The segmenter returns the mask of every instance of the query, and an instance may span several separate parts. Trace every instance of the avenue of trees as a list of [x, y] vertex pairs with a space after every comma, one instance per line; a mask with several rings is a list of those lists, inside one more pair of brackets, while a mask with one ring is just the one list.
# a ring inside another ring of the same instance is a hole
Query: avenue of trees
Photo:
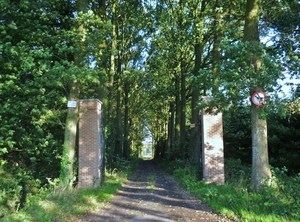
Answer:
[[[155, 144], [155, 155], [173, 159], [177, 158], [196, 161], [196, 137], [200, 111], [203, 106], [216, 107], [224, 113], [224, 137], [226, 157], [240, 158], [243, 162], [252, 164], [252, 188], [260, 190], [265, 178], [270, 176], [269, 162], [272, 166], [288, 167], [292, 173], [299, 173], [300, 144], [299, 87], [292, 82], [300, 76], [300, 14], [300, 3], [296, 0], [224, 0], [78, 0], [0, 0], [0, 187], [8, 192], [0, 194], [0, 204], [4, 203], [9, 195], [22, 203], [26, 198], [26, 193], [31, 193], [49, 181], [59, 177], [63, 187], [69, 189], [76, 185], [76, 168], [78, 108], [67, 108], [67, 101], [88, 98], [99, 98], [104, 104], [107, 167], [113, 167], [120, 158], [129, 159], [138, 156], [144, 139], [150, 131]], [[262, 107], [254, 106], [249, 99], [252, 93], [261, 90], [267, 94], [267, 103]], [[289, 96], [284, 97], [278, 81], [285, 79], [289, 87]], [[210, 104], [203, 103], [201, 96], [214, 96]], [[15, 211], [15, 205], [10, 208]]]

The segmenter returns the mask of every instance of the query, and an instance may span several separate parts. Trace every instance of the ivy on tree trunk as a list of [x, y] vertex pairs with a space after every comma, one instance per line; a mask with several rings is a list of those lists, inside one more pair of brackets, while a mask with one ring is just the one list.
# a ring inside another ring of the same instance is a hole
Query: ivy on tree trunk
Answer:
[[[74, 107], [69, 107], [68, 110], [66, 122], [65, 133], [61, 166], [61, 170], [60, 177], [62, 187], [67, 189], [71, 189], [75, 180], [74, 164], [75, 160], [76, 144], [77, 131], [78, 119], [78, 110], [80, 90], [80, 86], [79, 73], [75, 73], [75, 77], [71, 83], [70, 89], [69, 100], [76, 101], [78, 106]], [[81, 38], [77, 46], [77, 50], [74, 55], [74, 63], [77, 68], [82, 67], [84, 60], [84, 51], [82, 43], [84, 42], [85, 37], [85, 33], [84, 24], [80, 23], [77, 30], [78, 34]], [[88, 0], [79, 0], [77, 3], [78, 12], [86, 12], [87, 7], [88, 3]]]

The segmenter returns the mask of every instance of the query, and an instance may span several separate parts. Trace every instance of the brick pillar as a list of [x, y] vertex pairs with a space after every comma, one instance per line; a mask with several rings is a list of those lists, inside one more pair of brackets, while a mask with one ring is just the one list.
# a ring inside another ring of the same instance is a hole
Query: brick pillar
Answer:
[[[225, 180], [224, 175], [224, 163], [223, 140], [223, 133], [222, 114], [215, 109], [210, 113], [203, 109], [202, 112], [202, 144], [203, 176], [207, 183], [215, 183], [219, 185], [224, 184]], [[213, 98], [207, 97], [202, 99], [209, 100]]]
[[104, 145], [102, 131], [102, 104], [100, 100], [94, 99], [88, 99], [86, 100], [80, 100], [79, 129], [79, 145], [78, 160], [79, 164], [78, 175], [78, 188], [91, 188], [100, 186], [104, 171]]

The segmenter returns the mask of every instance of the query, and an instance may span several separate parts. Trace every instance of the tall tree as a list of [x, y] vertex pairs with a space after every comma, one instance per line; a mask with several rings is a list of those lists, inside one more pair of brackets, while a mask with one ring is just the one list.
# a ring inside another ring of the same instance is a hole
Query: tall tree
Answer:
[[130, 125], [132, 118], [129, 113], [132, 109], [130, 103], [132, 102], [130, 98], [133, 93], [137, 81], [141, 78], [133, 75], [140, 75], [142, 72], [137, 72], [142, 66], [143, 59], [142, 54], [146, 46], [144, 41], [148, 19], [145, 15], [145, 10], [142, 5], [142, 1], [112, 1], [111, 8], [111, 12], [110, 16], [112, 21], [112, 28], [110, 41], [112, 47], [110, 61], [110, 83], [109, 90], [110, 100], [109, 98], [110, 106], [109, 108], [110, 112], [109, 124], [111, 124], [110, 128], [109, 145], [113, 150], [112, 155], [122, 157], [129, 158], [131, 153], [130, 138], [129, 138], [131, 129]]
[[220, 56], [221, 58], [220, 51], [220, 46], [222, 34], [223, 33], [222, 26], [222, 22], [221, 17], [223, 9], [224, 10], [221, 6], [219, 0], [215, 0], [214, 11], [214, 22], [213, 41], [212, 60], [212, 66], [213, 78], [212, 95], [215, 95], [219, 90], [220, 85], [219, 82], [219, 78], [220, 67], [219, 69], [220, 63]]
[[[77, 105], [74, 107], [72, 106], [68, 108], [65, 130], [64, 147], [62, 156], [61, 171], [60, 177], [61, 181], [61, 186], [68, 189], [72, 188], [75, 177], [75, 170], [74, 166], [76, 150], [76, 143], [77, 131], [79, 104], [80, 84], [79, 73], [75, 71], [75, 76], [70, 84], [69, 101], [76, 101]], [[85, 61], [84, 56], [83, 42], [84, 42], [86, 37], [84, 24], [82, 23], [78, 25], [77, 32], [79, 39], [76, 46], [77, 50], [74, 55], [74, 63], [77, 68], [82, 67]], [[77, 0], [77, 11], [79, 16], [87, 12], [88, 0]]]
[[[192, 85], [191, 90], [192, 88], [191, 97], [191, 124], [194, 124], [191, 131], [191, 152], [190, 150], [191, 155], [200, 159], [200, 156], [198, 156], [200, 153], [200, 144], [198, 144], [197, 131], [199, 128], [199, 107], [198, 107], [201, 90], [206, 91], [200, 88], [199, 80], [198, 80], [202, 62], [203, 50], [204, 40], [205, 36], [203, 34], [204, 20], [204, 13], [207, 3], [206, 1], [200, 1], [199, 3], [195, 3], [190, 6], [192, 12], [194, 23], [193, 31], [195, 32], [194, 37], [195, 41], [194, 46], [194, 53], [195, 57], [194, 64], [194, 69]], [[198, 4], [201, 4], [200, 8]]]
[[[268, 151], [267, 136], [267, 123], [266, 118], [261, 118], [260, 113], [260, 107], [252, 103], [251, 106], [251, 121], [252, 143], [252, 171], [251, 184], [254, 190], [258, 191], [262, 189], [265, 182], [271, 177], [271, 173], [269, 165]], [[247, 0], [245, 17], [244, 36], [244, 42], [251, 44], [251, 47], [259, 47], [260, 42], [259, 37], [259, 33], [258, 29], [260, 14], [260, 0]], [[261, 69], [262, 59], [256, 54], [252, 52], [247, 53], [248, 68], [253, 70], [254, 73], [258, 73]], [[251, 86], [250, 91], [250, 95], [257, 91], [261, 91], [265, 89], [264, 83], [257, 82], [257, 84]]]

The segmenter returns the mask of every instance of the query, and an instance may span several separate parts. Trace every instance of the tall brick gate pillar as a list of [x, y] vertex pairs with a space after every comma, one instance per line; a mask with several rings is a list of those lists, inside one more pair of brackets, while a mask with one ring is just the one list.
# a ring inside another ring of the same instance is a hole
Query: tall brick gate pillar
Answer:
[[[210, 113], [203, 109], [202, 112], [202, 154], [203, 172], [203, 176], [205, 180], [209, 183], [213, 182], [219, 185], [224, 184], [225, 180], [224, 175], [224, 168], [223, 135], [222, 113], [214, 110]], [[209, 97], [202, 98], [208, 100], [213, 99]]]
[[104, 178], [104, 141], [102, 129], [102, 103], [97, 99], [87, 99], [85, 100], [80, 100], [79, 129], [79, 145], [78, 160], [79, 164], [78, 175], [78, 188], [91, 188], [100, 186], [101, 183]]

